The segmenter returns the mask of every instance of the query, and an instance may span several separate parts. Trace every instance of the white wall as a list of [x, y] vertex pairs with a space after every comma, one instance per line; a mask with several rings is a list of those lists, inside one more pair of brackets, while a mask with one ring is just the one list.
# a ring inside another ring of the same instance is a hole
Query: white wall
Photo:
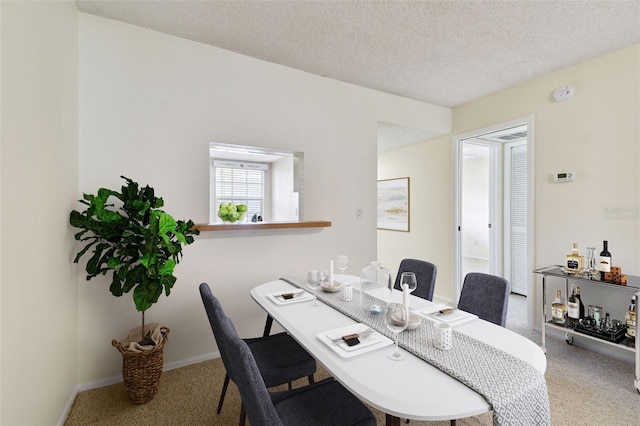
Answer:
[[487, 225], [490, 221], [489, 216], [489, 200], [490, 194], [489, 169], [490, 165], [489, 158], [490, 147], [483, 147], [474, 151], [477, 155], [472, 158], [463, 158], [461, 190], [461, 197], [463, 204], [461, 218], [462, 227], [461, 236], [462, 256], [467, 256], [478, 259], [489, 260], [489, 234]]
[[[539, 267], [561, 263], [575, 241], [586, 255], [585, 246], [596, 246], [599, 253], [604, 239], [608, 239], [614, 265], [622, 267], [623, 273], [640, 275], [640, 226], [638, 221], [640, 193], [640, 45], [552, 73], [453, 109], [453, 134], [462, 134], [530, 115], [534, 115], [534, 148], [535, 200], [534, 220], [535, 225], [533, 266]], [[378, 231], [380, 260], [390, 268], [403, 257], [412, 256], [436, 259], [441, 252], [447, 258], [437, 262], [438, 268], [436, 296], [453, 296], [453, 241], [452, 222], [454, 215], [452, 197], [452, 137], [443, 137], [379, 155], [379, 179], [411, 175], [411, 234]], [[614, 318], [620, 319], [629, 303], [630, 292], [603, 291], [582, 287], [585, 304], [598, 304], [611, 311]], [[551, 95], [555, 87], [571, 84], [576, 88], [576, 97], [561, 103], [554, 102]], [[578, 175], [575, 182], [564, 184], [550, 183], [550, 176], [555, 171], [572, 170]], [[535, 324], [539, 324], [540, 278], [535, 277], [536, 288], [529, 290], [536, 302]]]
[[[242, 335], [258, 335], [262, 330], [265, 316], [251, 299], [248, 291], [257, 284], [284, 276], [303, 277], [308, 269], [328, 266], [328, 260], [344, 252], [352, 258], [349, 272], [357, 272], [376, 256], [376, 138], [378, 121], [402, 122], [445, 134], [450, 132], [451, 110], [349, 85], [171, 36], [80, 13], [80, 190], [93, 193], [100, 186], [120, 186], [120, 174], [153, 186], [165, 200], [167, 211], [179, 218], [208, 222], [209, 187], [208, 142], [213, 141], [304, 151], [304, 220], [332, 220], [332, 228], [249, 232], [232, 231], [204, 233], [184, 251], [184, 260], [177, 268], [178, 280], [169, 299], [164, 297], [147, 314], [148, 321], [159, 321], [171, 329], [169, 344], [165, 348], [165, 362], [181, 362], [216, 350], [196, 287], [203, 281], [210, 283]], [[108, 279], [95, 279], [86, 284], [80, 266], [76, 270], [80, 291], [79, 312], [79, 383], [85, 383], [120, 374], [120, 355], [110, 345], [111, 339], [120, 337], [140, 321], [129, 294], [117, 299], [108, 294]], [[364, 208], [364, 218], [356, 220], [356, 206]]]
[[271, 208], [271, 214], [270, 216], [272, 221], [297, 221], [299, 218], [298, 192], [294, 192], [294, 156], [284, 157], [270, 164], [271, 180], [271, 197], [273, 201]]
[[0, 342], [1, 378], [0, 425], [40, 425], [56, 423], [77, 384], [77, 362], [78, 298], [76, 270], [71, 266], [73, 238], [68, 222], [69, 211], [78, 195], [77, 14], [74, 2], [17, 2], [1, 1], [0, 5], [1, 23], [1, 155], [0, 224], [1, 338]]
[[451, 137], [442, 137], [418, 144], [380, 154], [378, 158], [378, 179], [386, 179], [410, 176], [410, 233], [385, 230], [378, 230], [378, 258], [391, 272], [394, 278], [402, 258], [413, 258], [426, 260], [435, 264], [438, 268], [434, 296], [446, 300], [452, 300], [453, 294], [450, 285], [453, 279], [451, 229], [453, 225], [452, 206], [453, 201], [451, 163]]
[[[640, 227], [638, 218], [640, 201], [640, 173], [638, 167], [640, 156], [640, 44], [630, 48], [555, 72], [454, 109], [454, 134], [460, 134], [501, 122], [534, 114], [534, 142], [535, 232], [534, 238], [535, 250], [533, 264], [537, 267], [561, 263], [575, 241], [584, 255], [586, 246], [596, 246], [599, 253], [603, 240], [608, 239], [614, 265], [622, 267], [623, 273], [640, 275]], [[615, 318], [621, 318], [630, 298], [630, 292], [615, 292], [583, 286], [582, 291], [586, 304], [597, 304], [612, 312]], [[575, 97], [564, 102], [554, 102], [551, 95], [555, 87], [571, 84], [576, 88]], [[552, 172], [570, 170], [577, 173], [576, 182], [564, 184], [550, 183]], [[540, 304], [539, 288], [530, 291]], [[618, 209], [627, 212], [619, 216], [609, 213]], [[540, 279], [536, 276], [536, 284], [540, 286]]]

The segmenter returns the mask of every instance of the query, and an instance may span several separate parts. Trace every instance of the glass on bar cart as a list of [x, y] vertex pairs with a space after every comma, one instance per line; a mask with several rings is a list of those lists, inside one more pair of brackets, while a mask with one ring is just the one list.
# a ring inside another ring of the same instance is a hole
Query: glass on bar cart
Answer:
[[592, 246], [593, 247], [586, 247], [587, 251], [587, 263], [585, 271], [585, 278], [596, 279], [600, 279], [599, 263], [595, 253], [596, 248]]

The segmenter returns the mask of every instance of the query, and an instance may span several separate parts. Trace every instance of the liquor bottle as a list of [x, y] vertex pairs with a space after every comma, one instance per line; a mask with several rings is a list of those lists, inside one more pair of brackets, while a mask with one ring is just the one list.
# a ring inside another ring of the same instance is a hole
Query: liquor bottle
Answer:
[[584, 266], [584, 256], [580, 256], [578, 251], [577, 244], [575, 242], [572, 249], [571, 254], [566, 255], [565, 267], [567, 270], [577, 272], [583, 270]]
[[607, 312], [604, 320], [602, 323], [602, 329], [608, 331], [612, 330], [613, 329], [613, 325], [612, 320], [610, 316], [609, 312]]
[[576, 298], [578, 299], [579, 305], [579, 317], [580, 319], [585, 318], [585, 306], [582, 300], [580, 287], [576, 287]]
[[599, 258], [599, 268], [601, 275], [601, 280], [604, 281], [606, 272], [610, 272], [611, 268], [611, 254], [608, 250], [608, 241], [604, 239], [603, 244], [603, 249], [600, 253]]
[[552, 319], [554, 323], [564, 325], [566, 321], [565, 317], [566, 311], [566, 306], [563, 302], [561, 294], [561, 290], [556, 290], [556, 296], [554, 301], [551, 306], [552, 315]]
[[579, 300], [576, 296], [576, 289], [575, 285], [572, 285], [572, 291], [571, 295], [568, 300], [567, 305], [567, 321], [569, 326], [573, 328], [580, 318], [580, 305]]
[[626, 331], [625, 335], [628, 346], [635, 346], [636, 316], [636, 295], [632, 295], [631, 304], [628, 311], [625, 315], [626, 325]]

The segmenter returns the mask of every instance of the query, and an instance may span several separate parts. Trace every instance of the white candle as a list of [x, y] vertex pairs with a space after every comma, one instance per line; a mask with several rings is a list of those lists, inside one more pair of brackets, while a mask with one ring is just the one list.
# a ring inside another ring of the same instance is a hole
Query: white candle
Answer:
[[404, 283], [402, 284], [403, 296], [403, 304], [406, 310], [408, 311], [409, 307], [409, 297], [410, 291], [409, 293], [409, 288], [408, 284]]
[[329, 280], [329, 285], [332, 286], [334, 282], [334, 277], [333, 279], [334, 273], [334, 265], [333, 260], [330, 260]]

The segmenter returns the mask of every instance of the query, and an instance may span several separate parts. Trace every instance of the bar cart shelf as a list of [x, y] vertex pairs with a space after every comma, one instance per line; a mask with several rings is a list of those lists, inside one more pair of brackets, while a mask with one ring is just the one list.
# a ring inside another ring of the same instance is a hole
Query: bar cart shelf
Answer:
[[546, 354], [546, 328], [559, 330], [565, 332], [565, 341], [569, 344], [573, 344], [574, 339], [573, 336], [576, 335], [607, 345], [611, 345], [615, 347], [630, 351], [635, 353], [635, 375], [634, 386], [640, 394], [640, 334], [638, 331], [640, 324], [640, 316], [638, 316], [638, 303], [636, 306], [636, 332], [635, 347], [630, 347], [623, 343], [616, 343], [614, 335], [611, 342], [604, 336], [600, 336], [588, 330], [576, 330], [566, 325], [557, 324], [547, 317], [546, 283], [547, 277], [552, 277], [564, 279], [565, 283], [565, 295], [569, 294], [570, 281], [574, 281], [578, 284], [585, 285], [607, 286], [622, 291], [632, 292], [636, 294], [636, 299], [640, 302], [640, 276], [627, 275], [627, 285], [622, 285], [615, 283], [590, 279], [581, 276], [565, 274], [561, 267], [556, 265], [537, 269], [532, 272], [542, 275], [542, 325], [541, 329], [542, 341], [542, 349]]

